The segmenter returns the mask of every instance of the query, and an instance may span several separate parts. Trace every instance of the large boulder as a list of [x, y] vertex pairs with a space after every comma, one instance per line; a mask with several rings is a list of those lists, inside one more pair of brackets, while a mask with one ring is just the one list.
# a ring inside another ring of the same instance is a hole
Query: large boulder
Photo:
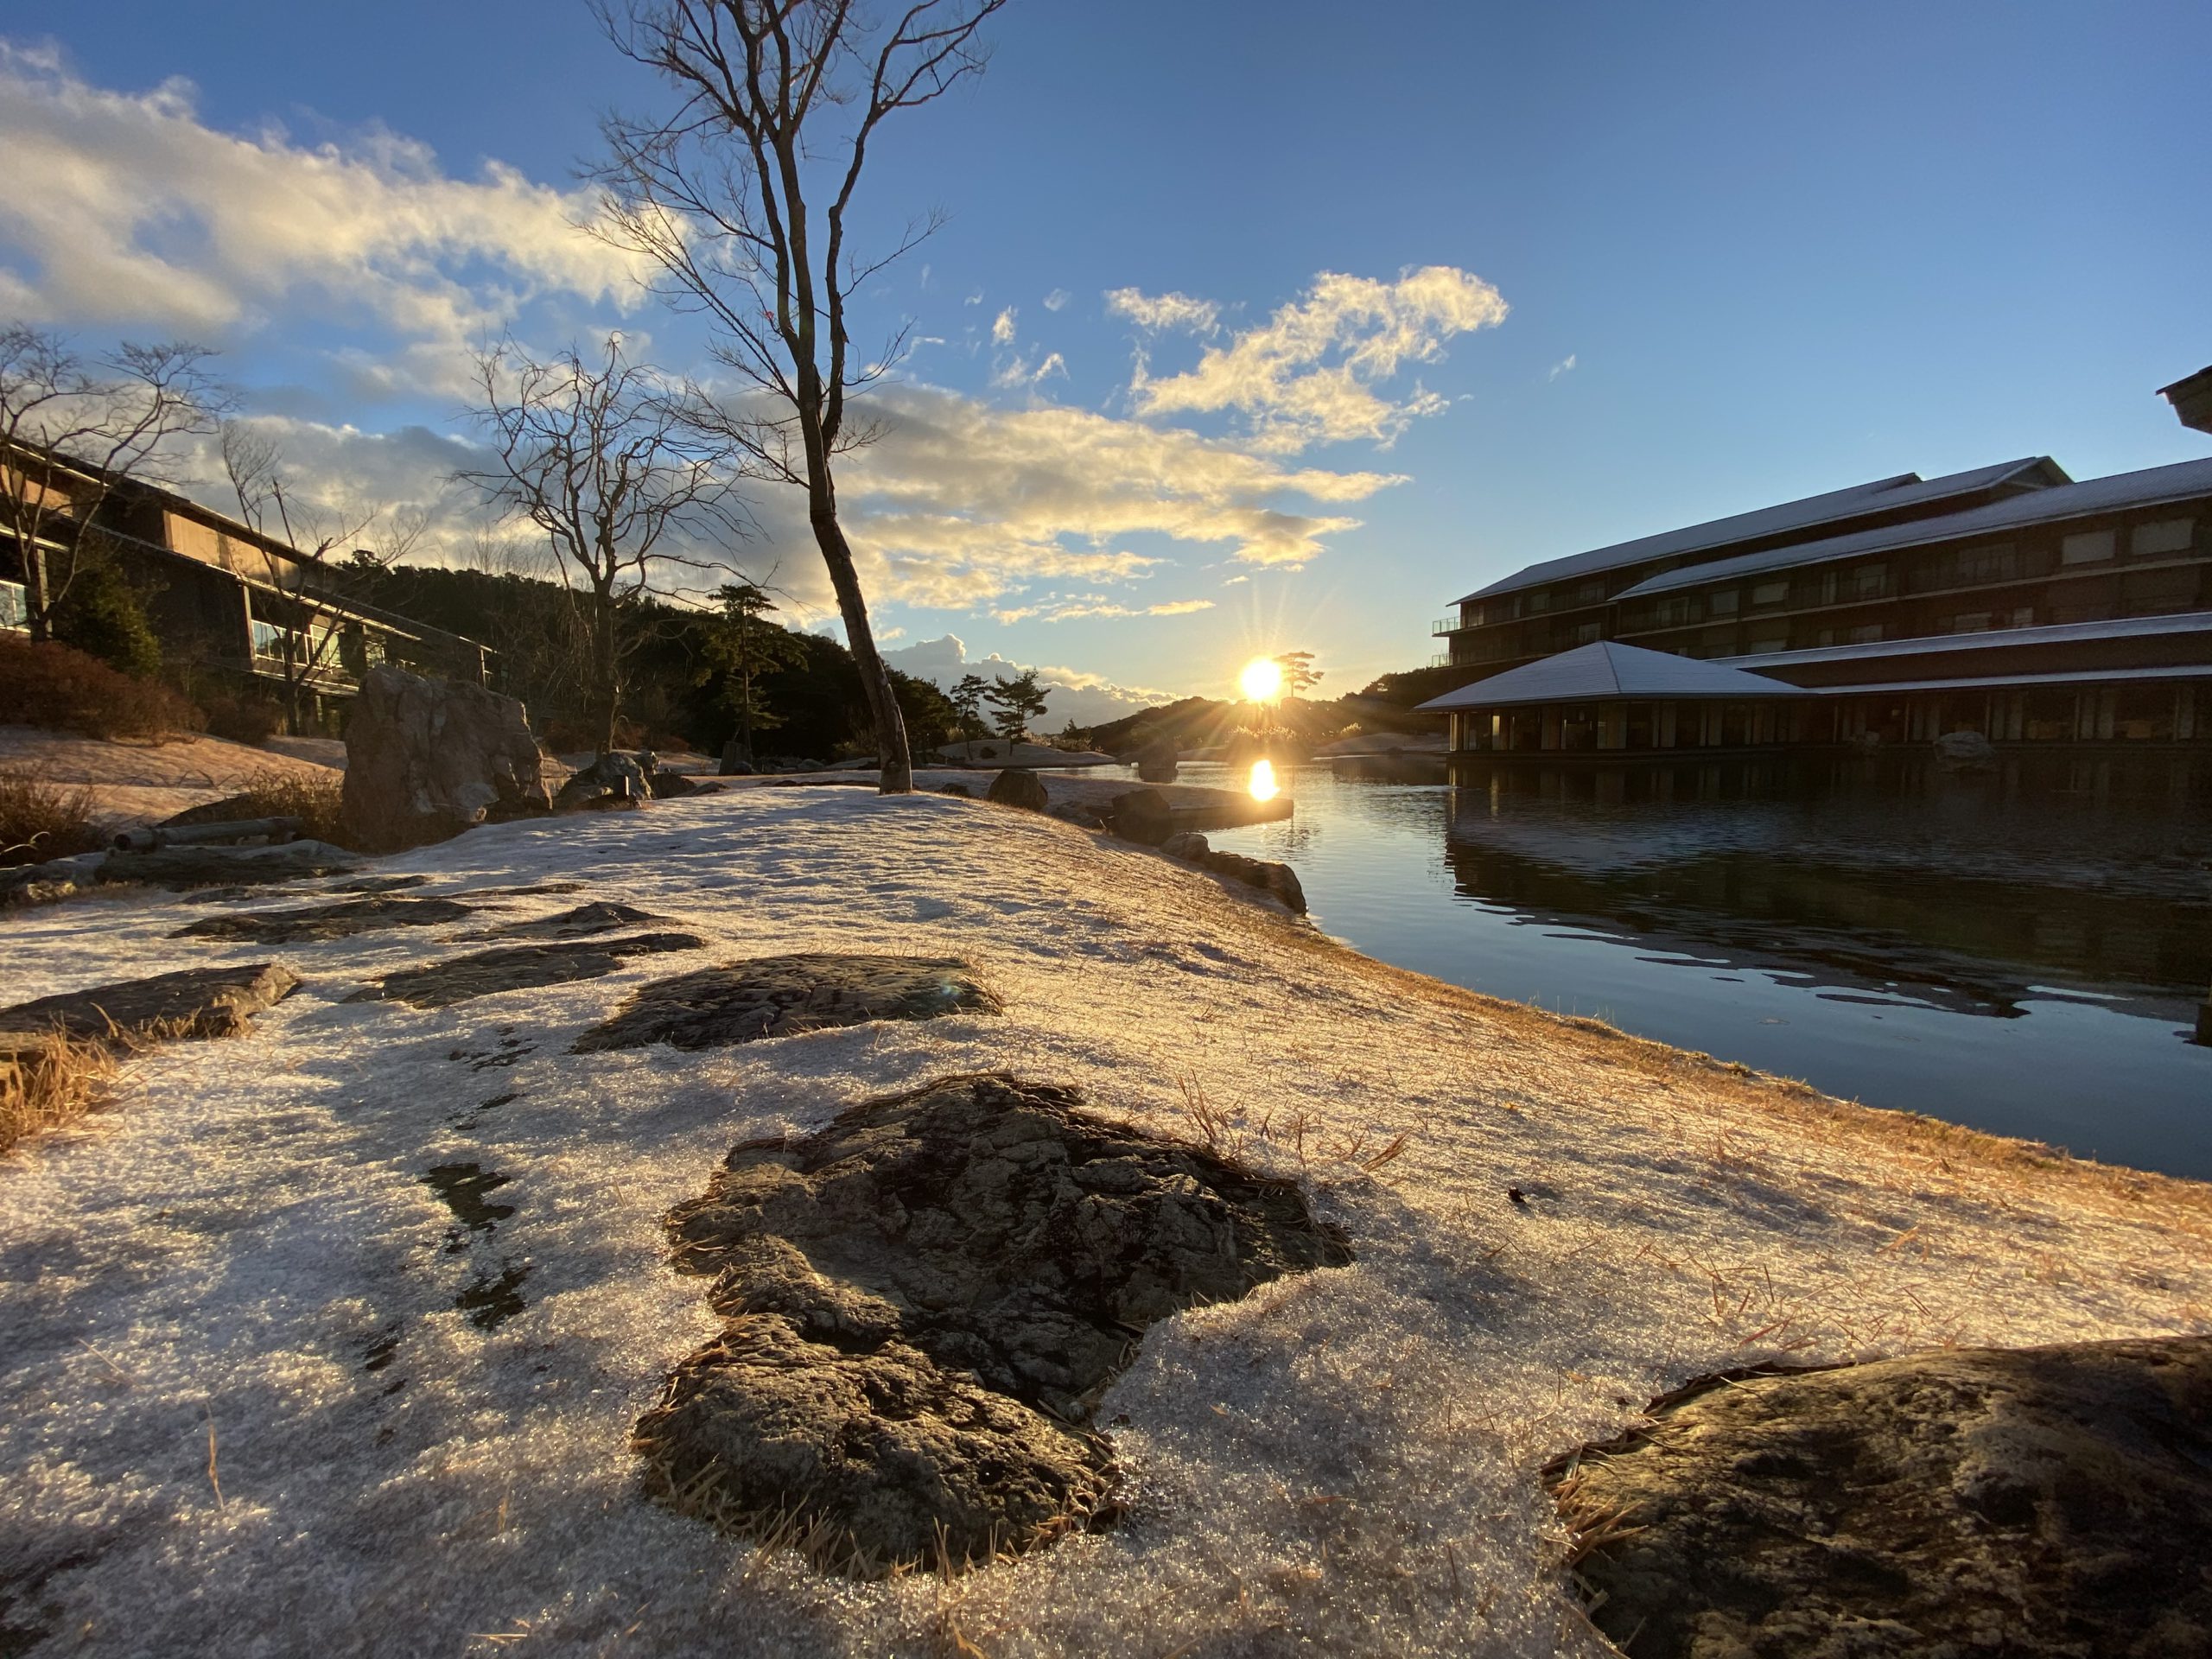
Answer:
[[389, 850], [441, 840], [489, 819], [529, 816], [550, 810], [542, 754], [529, 728], [523, 703], [476, 685], [429, 679], [381, 664], [366, 673], [346, 728], [347, 763], [340, 806], [349, 840], [368, 850]]
[[1171, 783], [1177, 780], [1179, 757], [1177, 747], [1172, 740], [1162, 736], [1147, 744], [1137, 754], [1135, 763], [1138, 779], [1147, 783]]
[[989, 786], [986, 798], [991, 803], [1042, 812], [1049, 804], [1046, 785], [1033, 772], [1025, 769], [1007, 768], [999, 772]]

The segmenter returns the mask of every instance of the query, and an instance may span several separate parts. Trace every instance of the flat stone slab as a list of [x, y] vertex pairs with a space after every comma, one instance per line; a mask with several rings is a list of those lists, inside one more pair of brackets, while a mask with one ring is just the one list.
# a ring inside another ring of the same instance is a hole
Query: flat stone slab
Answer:
[[363, 860], [340, 849], [317, 841], [297, 841], [270, 846], [238, 849], [211, 846], [172, 847], [145, 852], [111, 852], [99, 869], [99, 880], [106, 882], [135, 881], [180, 890], [196, 887], [267, 883], [331, 874], [349, 874], [360, 868]]
[[603, 976], [614, 971], [624, 959], [635, 956], [704, 948], [704, 941], [693, 935], [674, 932], [644, 935], [624, 939], [506, 946], [393, 973], [345, 999], [349, 1001], [401, 1000], [418, 1007], [438, 1007], [499, 992], [544, 987]]
[[651, 1493], [736, 1532], [788, 1538], [822, 1566], [869, 1577], [920, 1562], [955, 1568], [1035, 1547], [1110, 1516], [1120, 1477], [1109, 1443], [1084, 1424], [1149, 1325], [1199, 1304], [1234, 1300], [1275, 1276], [1350, 1261], [1340, 1237], [1314, 1220], [1294, 1184], [1268, 1179], [1204, 1151], [1082, 1113], [1076, 1091], [994, 1077], [960, 1077], [852, 1107], [814, 1136], [737, 1146], [702, 1197], [671, 1211], [667, 1224], [679, 1271], [715, 1276], [709, 1302], [727, 1322], [720, 1336], [682, 1362], [634, 1433]]
[[460, 920], [475, 912], [471, 906], [447, 899], [373, 897], [321, 906], [244, 915], [205, 917], [172, 932], [171, 938], [200, 938], [275, 943], [333, 940], [391, 928], [439, 925]]
[[687, 1051], [725, 1046], [873, 1020], [925, 1019], [963, 1010], [995, 1011], [999, 1004], [973, 980], [968, 963], [953, 959], [918, 959], [874, 955], [810, 954], [761, 958], [705, 969], [643, 986], [618, 1014], [576, 1040], [575, 1052], [637, 1047], [661, 1041]]
[[245, 1031], [252, 1015], [276, 1003], [300, 982], [296, 976], [278, 963], [188, 969], [52, 996], [0, 1009], [0, 1055], [11, 1054], [58, 1032], [77, 1039], [116, 1037], [137, 1040], [229, 1036]]
[[550, 917], [507, 924], [484, 931], [480, 937], [486, 938], [562, 939], [589, 937], [644, 923], [666, 921], [667, 918], [619, 903], [601, 901], [588, 903]]
[[1583, 1554], [1577, 1572], [1598, 1599], [1592, 1618], [1640, 1659], [1776, 1659], [1796, 1655], [1872, 1659], [1933, 1655], [2128, 1659], [2212, 1654], [2212, 1336], [1953, 1351], [1806, 1373], [1708, 1379], [1655, 1405], [1651, 1426], [1547, 1471]]

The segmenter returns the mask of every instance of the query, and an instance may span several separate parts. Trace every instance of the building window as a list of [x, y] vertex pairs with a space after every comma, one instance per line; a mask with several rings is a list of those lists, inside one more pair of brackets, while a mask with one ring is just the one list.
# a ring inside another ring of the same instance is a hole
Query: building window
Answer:
[[1988, 631], [1992, 627], [1993, 617], [1991, 612], [1959, 613], [1949, 619], [1947, 632], [1954, 633], [1967, 633]]
[[1738, 590], [1726, 589], [1713, 592], [1707, 596], [1707, 613], [1713, 617], [1730, 616], [1737, 613], [1740, 597]]
[[1771, 632], [1755, 635], [1749, 639], [1747, 654], [1756, 655], [1783, 652], [1789, 649], [1789, 637], [1786, 632]]
[[2177, 518], [2140, 524], [2133, 527], [2130, 536], [2130, 550], [2133, 556], [2144, 557], [2174, 554], [2187, 551], [2193, 545], [2195, 522], [2192, 518]]
[[1964, 550], [1956, 556], [1952, 577], [1953, 583], [1959, 586], [1971, 586], [2016, 580], [2020, 573], [2016, 547], [2009, 543]]
[[1751, 603], [1755, 608], [1787, 603], [1790, 586], [1787, 578], [1755, 584], [1751, 590]]
[[1852, 644], [1874, 643], [1883, 639], [1884, 629], [1882, 624], [1875, 623], [1852, 627], [1848, 633], [1848, 642]]
[[2115, 555], [2116, 536], [2113, 530], [2079, 532], [2063, 537], [2061, 545], [2061, 564], [2069, 566], [2111, 560]]
[[0, 580], [0, 629], [27, 629], [29, 625], [29, 613], [26, 588], [22, 583]]
[[1851, 573], [1851, 589], [1854, 597], [1862, 600], [1880, 598], [1883, 594], [1886, 585], [1887, 567], [1881, 563], [1860, 568]]
[[1599, 622], [1592, 621], [1578, 625], [1573, 631], [1573, 641], [1577, 645], [1597, 642], [1601, 636], [1602, 626]]

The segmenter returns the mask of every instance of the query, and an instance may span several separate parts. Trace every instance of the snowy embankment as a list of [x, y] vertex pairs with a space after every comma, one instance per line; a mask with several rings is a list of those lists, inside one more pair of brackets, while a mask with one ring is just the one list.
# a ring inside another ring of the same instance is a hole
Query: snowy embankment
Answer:
[[0, 725], [0, 768], [24, 771], [49, 784], [90, 788], [94, 817], [111, 830], [141, 826], [273, 781], [336, 779], [343, 768], [344, 746], [330, 740], [278, 738], [265, 748], [202, 735], [181, 736], [159, 743], [124, 743], [29, 727]]
[[[306, 982], [239, 1039], [170, 1045], [133, 1062], [114, 1107], [0, 1162], [0, 1626], [37, 1655], [600, 1653], [1592, 1653], [1605, 1650], [1562, 1598], [1556, 1521], [1536, 1474], [1554, 1453], [1618, 1433], [1650, 1396], [1692, 1376], [1768, 1359], [1834, 1360], [1934, 1346], [2194, 1332], [2212, 1318], [2212, 1192], [1856, 1109], [1592, 1027], [1491, 1001], [1368, 961], [1187, 869], [1058, 822], [955, 798], [760, 788], [620, 813], [490, 829], [377, 867], [429, 875], [422, 897], [575, 880], [582, 891], [487, 895], [487, 915], [318, 944], [251, 946], [167, 937], [192, 918], [296, 906], [328, 881], [232, 906], [121, 893], [7, 917], [0, 1002], [192, 965], [281, 960]], [[1129, 1479], [1121, 1521], [973, 1574], [857, 1585], [645, 1502], [629, 1433], [674, 1365], [719, 1329], [701, 1281], [670, 1271], [660, 1224], [741, 1140], [818, 1128], [843, 1106], [936, 1076], [985, 1070], [1084, 1089], [1094, 1109], [1185, 1135], [1203, 1127], [1261, 1167], [1301, 1177], [1357, 1257], [1156, 1325], [1096, 1414]], [[1001, 1010], [827, 1030], [715, 1050], [569, 1051], [641, 983], [745, 956], [856, 950], [964, 959]], [[705, 949], [627, 958], [606, 977], [429, 1007], [344, 1001], [369, 977], [481, 949], [464, 938], [591, 899], [621, 900], [706, 940]]]

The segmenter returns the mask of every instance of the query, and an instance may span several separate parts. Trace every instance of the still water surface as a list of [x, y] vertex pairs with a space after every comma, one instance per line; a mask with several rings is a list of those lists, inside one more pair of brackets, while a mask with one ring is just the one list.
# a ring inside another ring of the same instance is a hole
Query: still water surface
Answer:
[[[2212, 981], [2212, 778], [2202, 763], [2035, 758], [1987, 777], [1952, 778], [1923, 763], [1804, 759], [1678, 768], [1481, 768], [1446, 783], [1441, 763], [1276, 765], [1275, 781], [1297, 804], [1290, 821], [1213, 835], [1215, 845], [1294, 865], [1320, 927], [1370, 955], [1484, 992], [1602, 1019], [1635, 1033], [1794, 1077], [1873, 1106], [1908, 1109], [2115, 1162], [2212, 1179], [2212, 1050], [2190, 1043], [2195, 1007]], [[1238, 787], [1242, 770], [1186, 764], [1183, 781]]]

